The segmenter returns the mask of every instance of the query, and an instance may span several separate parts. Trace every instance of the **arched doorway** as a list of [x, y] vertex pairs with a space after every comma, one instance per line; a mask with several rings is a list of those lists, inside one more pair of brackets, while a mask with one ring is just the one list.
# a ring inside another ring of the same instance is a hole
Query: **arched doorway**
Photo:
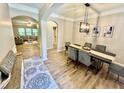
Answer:
[[55, 21], [51, 20], [50, 19], [47, 23], [48, 27], [47, 28], [47, 49], [56, 49], [57, 51], [58, 45], [58, 25]]
[[[13, 17], [12, 20], [13, 29], [15, 42], [16, 46], [19, 46], [19, 49], [17, 49], [17, 53], [20, 54], [22, 54], [23, 53], [23, 57], [24, 57], [24, 53], [22, 52], [24, 52], [27, 50], [25, 50], [26, 48], [29, 49], [30, 47], [30, 51], [34, 51], [32, 47], [32, 45], [36, 45], [39, 46], [39, 41], [40, 43], [39, 39], [39, 35], [40, 37], [39, 32], [39, 24], [37, 20], [28, 16], [15, 16], [17, 17]], [[30, 57], [31, 57], [31, 53], [33, 54], [34, 52], [29, 52], [28, 55], [30, 56], [27, 56], [25, 53], [26, 57]], [[26, 47], [24, 47], [25, 46], [26, 44]]]

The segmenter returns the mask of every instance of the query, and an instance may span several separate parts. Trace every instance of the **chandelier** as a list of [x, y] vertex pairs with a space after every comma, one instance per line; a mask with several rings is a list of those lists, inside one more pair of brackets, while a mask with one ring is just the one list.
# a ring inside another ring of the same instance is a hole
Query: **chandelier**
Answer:
[[85, 11], [84, 18], [83, 22], [80, 22], [80, 32], [90, 33], [89, 32], [89, 28], [90, 24], [87, 22], [88, 18], [88, 7], [90, 7], [90, 5], [91, 4], [87, 3], [83, 5], [85, 5]]

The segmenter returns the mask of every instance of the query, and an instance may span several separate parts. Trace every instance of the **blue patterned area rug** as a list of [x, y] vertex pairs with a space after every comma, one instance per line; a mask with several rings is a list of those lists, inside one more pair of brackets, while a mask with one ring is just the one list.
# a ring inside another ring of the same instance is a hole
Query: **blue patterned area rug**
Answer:
[[21, 84], [21, 88], [24, 89], [55, 89], [59, 88], [52, 76], [49, 72], [47, 68], [42, 62], [39, 57], [36, 57], [32, 58], [24, 60], [25, 61], [21, 63], [23, 63], [22, 66], [22, 71]]

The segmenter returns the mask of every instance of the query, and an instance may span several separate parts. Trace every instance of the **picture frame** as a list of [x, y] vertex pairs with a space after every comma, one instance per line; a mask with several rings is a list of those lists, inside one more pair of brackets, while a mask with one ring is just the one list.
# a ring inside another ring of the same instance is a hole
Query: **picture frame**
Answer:
[[96, 26], [94, 25], [92, 29], [92, 36], [95, 37], [99, 37], [101, 28], [100, 26]]
[[[90, 27], [91, 26], [87, 23], [86, 25], [84, 22], [80, 22], [79, 32], [88, 34], [90, 30], [89, 26]], [[84, 25], [86, 28], [84, 30]]]
[[104, 26], [104, 30], [103, 37], [110, 38], [112, 38], [114, 29], [114, 26], [107, 25], [109, 26]]

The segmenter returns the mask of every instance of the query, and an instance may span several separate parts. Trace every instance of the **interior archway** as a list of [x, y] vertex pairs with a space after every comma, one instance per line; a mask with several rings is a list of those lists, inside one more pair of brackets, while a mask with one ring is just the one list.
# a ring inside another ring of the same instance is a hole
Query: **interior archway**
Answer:
[[21, 50], [19, 48], [19, 52], [17, 48], [17, 52], [20, 54], [22, 54], [23, 49], [24, 50], [22, 46], [26, 44], [30, 44], [28, 45], [33, 44], [34, 44], [38, 46], [39, 46], [40, 40], [41, 42], [39, 32], [40, 31], [39, 28], [39, 24], [37, 20], [28, 16], [15, 16], [17, 17], [13, 17], [12, 20], [13, 29], [15, 42], [16, 46], [20, 46], [22, 47]]

